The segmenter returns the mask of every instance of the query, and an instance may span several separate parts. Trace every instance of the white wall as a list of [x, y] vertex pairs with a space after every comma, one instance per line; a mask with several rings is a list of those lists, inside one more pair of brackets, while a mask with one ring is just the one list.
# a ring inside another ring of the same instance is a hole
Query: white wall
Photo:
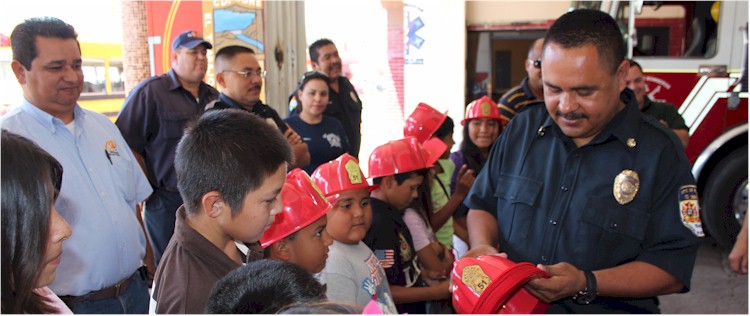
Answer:
[[405, 18], [404, 24], [420, 16], [425, 26], [415, 33], [425, 40], [421, 48], [409, 47], [408, 54], [405, 55], [406, 64], [404, 68], [405, 76], [404, 116], [410, 115], [419, 102], [427, 103], [441, 112], [446, 110], [455, 123], [454, 138], [456, 145], [452, 150], [457, 150], [461, 139], [462, 126], [459, 124], [463, 117], [465, 89], [466, 37], [465, 3], [460, 1], [407, 0], [404, 5]]

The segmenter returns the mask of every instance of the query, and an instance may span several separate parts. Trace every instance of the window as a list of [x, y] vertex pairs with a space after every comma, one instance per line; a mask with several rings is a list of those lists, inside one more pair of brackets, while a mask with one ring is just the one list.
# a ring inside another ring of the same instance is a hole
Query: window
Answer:
[[82, 94], [87, 94], [91, 95], [98, 94], [106, 94], [106, 81], [105, 62], [97, 60], [85, 60], [83, 62], [82, 69], [84, 77], [84, 86]]
[[109, 72], [109, 76], [112, 89], [111, 90], [112, 94], [122, 93], [125, 91], [124, 82], [123, 64], [122, 61], [110, 61]]
[[[719, 2], [707, 1], [676, 1], [672, 2], [649, 2], [643, 5], [642, 11], [635, 19], [636, 36], [637, 40], [634, 44], [633, 56], [661, 56], [691, 58], [712, 58], [716, 53], [718, 23], [719, 19], [717, 15]], [[622, 6], [618, 12], [618, 19], [623, 29], [627, 31], [627, 24], [629, 11], [628, 4]]]

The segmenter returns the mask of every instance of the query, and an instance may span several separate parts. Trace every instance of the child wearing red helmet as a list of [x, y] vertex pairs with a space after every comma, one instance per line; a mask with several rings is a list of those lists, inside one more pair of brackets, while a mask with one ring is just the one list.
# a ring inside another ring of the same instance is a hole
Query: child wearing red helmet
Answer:
[[[457, 167], [450, 180], [450, 188], [452, 193], [460, 191], [466, 187], [466, 179], [460, 175], [459, 169], [471, 170], [474, 175], [478, 175], [488, 157], [493, 144], [501, 133], [503, 128], [501, 113], [496, 103], [486, 95], [468, 104], [464, 119], [460, 122], [463, 126], [463, 138], [458, 151], [451, 153], [450, 158]], [[456, 234], [462, 239], [454, 246], [459, 257], [469, 248], [468, 244], [467, 217], [468, 209], [462, 203], [454, 214], [454, 226]]]
[[372, 222], [372, 210], [370, 206], [369, 186], [355, 158], [348, 154], [344, 154], [336, 159], [321, 165], [315, 170], [311, 177], [323, 194], [333, 206], [327, 214], [328, 223], [326, 230], [333, 240], [326, 266], [318, 276], [321, 282], [327, 284], [327, 295], [330, 300], [366, 306], [374, 297], [381, 310], [388, 314], [397, 314], [385, 272], [374, 253], [362, 242]]
[[235, 109], [213, 111], [202, 116], [183, 135], [176, 150], [175, 165], [178, 186], [185, 203], [177, 211], [174, 233], [156, 271], [151, 307], [156, 313], [183, 314], [193, 314], [202, 313], [214, 284], [229, 272], [241, 266], [246, 258], [236, 245], [237, 241], [247, 244], [255, 244], [281, 208], [277, 197], [284, 183], [287, 167], [292, 159], [291, 149], [282, 134], [256, 115]]
[[332, 206], [322, 195], [320, 191], [304, 170], [297, 168], [287, 174], [285, 183], [281, 191], [281, 197], [283, 208], [281, 214], [275, 216], [274, 221], [264, 233], [260, 240], [264, 253], [265, 258], [286, 261], [296, 264], [312, 274], [320, 272], [325, 266], [329, 247], [333, 241], [326, 231], [327, 220], [325, 216]]
[[374, 184], [380, 186], [371, 192], [371, 204], [373, 212], [373, 222], [363, 241], [375, 253], [386, 273], [393, 298], [399, 313], [420, 314], [426, 313], [426, 306], [425, 302], [450, 298], [447, 280], [435, 280], [426, 275], [421, 275], [410, 232], [403, 219], [403, 212], [417, 196], [417, 189], [422, 182], [427, 171], [425, 152], [417, 140], [409, 136], [409, 138], [392, 141], [378, 147], [371, 154], [369, 160], [369, 172]]
[[[450, 149], [455, 143], [453, 137], [453, 130], [454, 124], [451, 118], [426, 104], [420, 103], [411, 115], [406, 120], [404, 130], [404, 137], [415, 136], [422, 144], [431, 139], [436, 138], [445, 143], [448, 149], [440, 155], [439, 159], [433, 168], [432, 179], [429, 178], [431, 210], [425, 214], [439, 242], [448, 248], [452, 248], [454, 231], [453, 215], [460, 206], [474, 180], [474, 172], [464, 167], [458, 170], [463, 185], [454, 192], [450, 192], [450, 180], [457, 166], [449, 159]], [[469, 238], [461, 233], [460, 238]]]

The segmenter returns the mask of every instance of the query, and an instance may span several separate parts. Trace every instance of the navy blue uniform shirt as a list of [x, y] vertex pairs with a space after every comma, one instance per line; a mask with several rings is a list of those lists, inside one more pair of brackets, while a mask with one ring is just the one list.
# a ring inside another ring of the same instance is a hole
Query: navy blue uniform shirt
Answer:
[[304, 142], [308, 145], [308, 149], [310, 154], [310, 163], [302, 169], [311, 175], [317, 167], [324, 163], [328, 162], [347, 152], [349, 145], [344, 129], [341, 123], [336, 119], [327, 115], [323, 115], [321, 123], [311, 124], [303, 121], [299, 115], [295, 116], [287, 117], [284, 121], [298, 133]]
[[234, 108], [248, 111], [266, 120], [267, 122], [272, 123], [283, 133], [287, 130], [287, 126], [275, 110], [269, 106], [264, 104], [259, 99], [254, 105], [250, 111], [229, 97], [222, 93], [220, 93], [218, 101], [209, 103], [206, 108], [206, 111], [220, 109]]
[[148, 178], [154, 188], [163, 188], [169, 191], [177, 192], [176, 175], [174, 167], [174, 160], [177, 145], [188, 122], [200, 116], [204, 111], [206, 104], [218, 98], [218, 91], [205, 83], [200, 83], [198, 100], [180, 84], [174, 72], [171, 68], [168, 73], [150, 78], [143, 81], [133, 89], [127, 98], [115, 123], [130, 147], [144, 158], [146, 165]]
[[497, 104], [504, 122], [507, 122], [511, 120], [528, 105], [535, 101], [538, 101], [528, 85], [528, 77], [525, 77], [520, 84], [512, 88], [507, 92], [498, 100]]
[[[582, 270], [600, 270], [636, 261], [649, 263], [671, 274], [685, 286], [683, 292], [689, 289], [692, 272], [702, 232], [698, 216], [695, 183], [681, 144], [673, 132], [654, 119], [639, 112], [633, 92], [626, 88], [621, 97], [626, 106], [590, 143], [578, 148], [570, 138], [565, 136], [549, 115], [545, 107], [532, 107], [516, 116], [509, 124], [493, 147], [489, 159], [479, 175], [464, 203], [471, 208], [487, 211], [498, 218], [500, 252], [506, 252], [511, 260], [549, 265], [567, 261]], [[655, 298], [624, 300], [598, 298], [590, 306], [578, 305], [568, 299], [555, 302], [549, 312], [656, 312], [658, 308]], [[637, 192], [631, 201], [615, 198], [615, 192], [623, 192], [617, 175], [626, 174], [631, 170], [638, 174]]]
[[[361, 142], [361, 125], [362, 103], [355, 89], [349, 80], [345, 76], [340, 76], [338, 80], [339, 86], [339, 92], [329, 89], [329, 102], [324, 113], [325, 114], [337, 119], [342, 123], [349, 143], [348, 153], [357, 158], [360, 150]], [[290, 117], [297, 114], [299, 110], [297, 91], [290, 96], [290, 108], [294, 105], [294, 109], [290, 109]]]

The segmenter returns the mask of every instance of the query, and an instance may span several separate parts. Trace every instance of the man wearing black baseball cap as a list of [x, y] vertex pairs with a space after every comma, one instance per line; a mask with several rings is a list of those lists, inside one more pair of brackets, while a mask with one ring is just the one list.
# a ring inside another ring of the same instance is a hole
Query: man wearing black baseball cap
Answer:
[[170, 56], [171, 68], [168, 73], [144, 80], [129, 94], [115, 123], [143, 166], [154, 191], [146, 203], [144, 221], [157, 265], [174, 231], [175, 213], [182, 202], [177, 186], [174, 162], [175, 150], [187, 123], [202, 114], [206, 105], [220, 95], [217, 90], [203, 82], [208, 67], [207, 50], [212, 48], [212, 44], [195, 31], [189, 30], [181, 33], [172, 41], [172, 51]]

